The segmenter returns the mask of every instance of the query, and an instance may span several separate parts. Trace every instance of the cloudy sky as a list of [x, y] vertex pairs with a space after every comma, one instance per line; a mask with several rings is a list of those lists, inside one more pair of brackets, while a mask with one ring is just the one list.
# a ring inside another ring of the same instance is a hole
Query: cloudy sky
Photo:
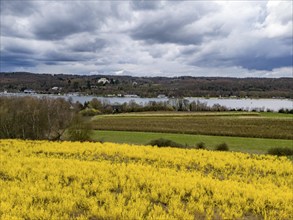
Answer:
[[42, 73], [95, 74], [109, 74], [143, 76], [178, 76], [182, 75], [199, 76], [261, 77], [293, 77], [292, 70], [292, 58], [293, 54], [292, 33], [293, 5], [292, 1], [263, 0], [259, 1], [151, 1], [147, 0], [125, 1], [49, 1], [34, 0], [30, 1], [1, 0], [1, 71], [26, 71]]

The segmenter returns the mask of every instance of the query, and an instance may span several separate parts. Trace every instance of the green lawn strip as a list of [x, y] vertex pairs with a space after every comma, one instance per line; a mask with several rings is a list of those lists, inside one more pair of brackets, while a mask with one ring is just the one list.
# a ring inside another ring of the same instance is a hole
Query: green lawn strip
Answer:
[[184, 144], [191, 146], [195, 146], [199, 142], [204, 142], [208, 149], [214, 149], [216, 145], [220, 144], [224, 142], [228, 144], [230, 151], [238, 151], [252, 153], [266, 153], [269, 148], [274, 147], [293, 147], [293, 141], [291, 140], [274, 139], [254, 138], [233, 137], [221, 136], [198, 135], [178, 134], [165, 133], [143, 132], [116, 131], [115, 131], [94, 130], [92, 140], [107, 142], [121, 143], [136, 144], [140, 144], [145, 145], [150, 141], [154, 139], [163, 138], [172, 140], [179, 143]]
[[293, 119], [293, 114], [280, 113], [274, 112], [240, 112], [228, 112], [184, 112], [164, 111], [154, 111], [150, 112], [134, 112], [117, 114], [113, 114], [99, 115], [94, 117], [93, 120], [96, 118], [113, 117], [158, 117], [156, 116], [165, 117], [192, 117], [211, 116], [215, 116], [222, 117], [220, 116], [243, 117], [249, 116], [254, 117], [277, 118], [282, 118]]
[[262, 112], [260, 113], [259, 113], [261, 117], [276, 118], [282, 118], [293, 119], [293, 114], [280, 113], [274, 112]]
[[101, 118], [110, 117], [160, 117], [196, 117], [215, 116], [219, 117], [223, 116], [228, 117], [226, 116], [234, 117], [249, 116], [256, 117], [261, 116], [260, 113], [256, 112], [184, 112], [164, 111], [155, 111], [151, 112], [132, 112], [128, 113], [114, 114], [98, 115], [93, 118], [93, 120]]

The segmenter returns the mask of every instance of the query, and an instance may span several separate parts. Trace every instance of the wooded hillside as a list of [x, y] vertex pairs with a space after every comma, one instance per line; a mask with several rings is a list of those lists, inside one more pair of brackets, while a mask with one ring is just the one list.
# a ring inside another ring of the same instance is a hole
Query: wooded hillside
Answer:
[[[37, 74], [21, 72], [15, 73], [0, 73], [0, 91], [17, 92], [21, 92], [27, 89], [31, 89], [39, 93], [66, 93], [77, 92], [90, 95], [119, 95], [134, 94], [143, 97], [156, 97], [161, 94], [171, 97], [199, 97], [203, 96], [208, 97], [225, 97], [234, 96], [241, 97], [264, 98], [280, 97], [285, 98], [293, 98], [293, 78], [237, 78], [203, 77], [177, 77], [173, 78], [161, 77], [152, 77], [154, 78], [107, 75], [87, 75], [43, 74]], [[98, 82], [102, 78], [106, 78], [104, 82]]]

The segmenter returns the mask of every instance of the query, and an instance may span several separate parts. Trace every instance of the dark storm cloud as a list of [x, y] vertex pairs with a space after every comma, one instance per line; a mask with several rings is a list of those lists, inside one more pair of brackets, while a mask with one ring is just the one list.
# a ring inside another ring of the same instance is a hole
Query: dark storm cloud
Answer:
[[[240, 41], [236, 39], [233, 42], [234, 36], [230, 39], [232, 40], [220, 41], [218, 42], [214, 49], [210, 50], [209, 52], [196, 57], [193, 55], [197, 54], [198, 50], [194, 48], [189, 49], [183, 51], [180, 55], [185, 57], [186, 61], [190, 57], [188, 64], [195, 66], [206, 67], [216, 67], [239, 66], [246, 69], [251, 70], [261, 70], [272, 71], [273, 69], [285, 67], [292, 67], [292, 56], [293, 52], [292, 47], [292, 37], [289, 41], [286, 37], [284, 38], [280, 38], [272, 39], [264, 38], [256, 40], [249, 38], [244, 39]], [[229, 51], [223, 51], [223, 48], [229, 48]], [[233, 43], [233, 47], [229, 44]]]
[[134, 10], [153, 10], [158, 9], [162, 7], [162, 5], [160, 1], [156, 1], [142, 0], [133, 0], [132, 2], [131, 0], [131, 5]]
[[259, 70], [266, 70], [270, 71], [276, 68], [285, 67], [292, 67], [293, 57], [292, 42], [291, 40], [291, 45], [285, 38], [276, 39], [272, 40], [264, 39], [253, 47], [251, 50], [249, 50], [241, 56], [237, 57], [232, 61], [235, 66], [235, 64], [243, 67], [243, 68]]
[[131, 35], [134, 39], [139, 40], [143, 40], [148, 43], [150, 44], [159, 43], [164, 43], [187, 44], [198, 44], [202, 42], [203, 36], [193, 34], [184, 33], [184, 30], [181, 29], [182, 25], [181, 21], [176, 21], [176, 19], [172, 20], [174, 21], [167, 22], [155, 21], [157, 22], [146, 23], [142, 24], [134, 30], [132, 31]]
[[48, 40], [60, 40], [66, 37], [76, 33], [87, 32], [93, 32], [101, 25], [104, 20], [103, 12], [100, 10], [93, 10], [88, 4], [64, 2], [67, 3], [62, 5], [54, 3], [54, 4], [49, 2], [41, 7], [49, 7], [49, 10], [42, 10], [39, 14], [36, 21], [33, 22], [32, 31], [37, 39]]
[[[7, 71], [14, 71], [12, 70], [16, 68], [14, 67], [34, 67], [36, 66], [36, 62], [35, 59], [29, 54], [8, 52], [6, 51], [2, 53], [1, 54], [0, 61], [1, 71], [5, 71], [3, 70], [7, 69]], [[4, 68], [6, 69], [3, 69]]]
[[[187, 4], [186, 10], [182, 9], [183, 2], [172, 2], [168, 4], [170, 4], [174, 10], [164, 11], [153, 16], [146, 14], [145, 18], [135, 27], [132, 29], [131, 34], [132, 38], [138, 40], [142, 40], [146, 42], [151, 44], [158, 43], [171, 43], [187, 45], [190, 44], [198, 44], [202, 43], [203, 39], [211, 35], [222, 34], [218, 32], [218, 27], [215, 27], [211, 30], [203, 31], [201, 26], [201, 29], [197, 28], [194, 24], [198, 21], [212, 12], [219, 9], [212, 3], [208, 3], [205, 5], [198, 1], [196, 4], [185, 3]], [[192, 7], [188, 8], [188, 5]], [[175, 10], [178, 9], [178, 12]]]
[[5, 68], [9, 69], [8, 70], [12, 69], [16, 67], [32, 67], [36, 66], [37, 61], [35, 55], [36, 51], [28, 45], [23, 44], [22, 42], [16, 41], [11, 41], [4, 39], [6, 38], [1, 38], [1, 54], [0, 58], [1, 62], [1, 72]]
[[20, 46], [21, 45], [9, 45], [4, 49], [6, 50], [2, 51], [3, 53], [18, 54], [23, 55], [23, 54], [27, 55], [31, 55], [34, 54], [35, 51], [32, 48]]
[[247, 55], [246, 57], [238, 58], [223, 58], [214, 56], [210, 56], [209, 59], [204, 59], [188, 63], [191, 65], [202, 67], [227, 67], [235, 65], [250, 70], [260, 70], [271, 71], [274, 69], [284, 67], [292, 67], [293, 65], [292, 56], [288, 55], [289, 56], [271, 57], [256, 57]]
[[51, 20], [47, 23], [43, 24], [41, 23], [36, 26], [33, 31], [34, 34], [37, 39], [46, 40], [62, 40], [63, 38], [75, 33], [82, 32], [86, 31], [91, 29], [91, 24], [88, 24], [84, 26], [78, 23], [72, 24], [72, 20], [71, 22], [70, 19], [61, 21], [57, 19], [55, 20]]
[[293, 65], [293, 63], [292, 56], [288, 55], [289, 56], [283, 56], [271, 58], [257, 57], [247, 57], [240, 60], [236, 60], [234, 63], [237, 65], [241, 66], [244, 68], [256, 70], [265, 70], [269, 71], [275, 69], [275, 68], [286, 67], [292, 67]]
[[6, 1], [8, 0], [2, 0], [0, 4], [0, 11], [2, 15], [13, 15], [19, 17], [31, 15], [32, 13], [36, 12], [36, 7], [35, 2], [26, 1], [16, 0]]
[[69, 48], [74, 52], [96, 52], [101, 50], [107, 46], [107, 41], [103, 39], [99, 38], [97, 38], [93, 40], [83, 40], [70, 45]]
[[60, 51], [50, 51], [46, 53], [45, 53], [41, 59], [39, 59], [44, 61], [65, 62], [74, 62], [85, 61], [92, 58], [92, 55], [86, 55], [78, 53], [68, 53]]

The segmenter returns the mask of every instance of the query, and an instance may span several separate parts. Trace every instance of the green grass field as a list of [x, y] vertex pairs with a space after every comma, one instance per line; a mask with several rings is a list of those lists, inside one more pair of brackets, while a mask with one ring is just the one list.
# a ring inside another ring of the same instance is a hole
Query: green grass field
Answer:
[[155, 139], [162, 138], [169, 139], [182, 144], [186, 144], [190, 146], [194, 146], [197, 144], [195, 143], [204, 142], [208, 149], [213, 149], [217, 145], [224, 142], [228, 144], [230, 151], [238, 151], [252, 153], [266, 153], [269, 148], [274, 147], [293, 147], [293, 140], [282, 140], [272, 139], [254, 138], [232, 137], [216, 136], [200, 135], [178, 134], [163, 133], [143, 132], [115, 131], [94, 131], [92, 136], [93, 140], [107, 142], [123, 143], [136, 144], [140, 144], [144, 145], [151, 141]]
[[160, 112], [148, 112], [146, 113], [134, 113], [111, 115], [103, 115], [94, 117], [92, 121], [94, 129], [99, 130], [134, 131], [149, 132], [172, 133], [186, 134], [203, 135], [226, 136], [241, 137], [267, 138], [274, 139], [293, 139], [293, 119], [291, 115], [272, 113], [239, 112], [206, 112], [194, 113]]

